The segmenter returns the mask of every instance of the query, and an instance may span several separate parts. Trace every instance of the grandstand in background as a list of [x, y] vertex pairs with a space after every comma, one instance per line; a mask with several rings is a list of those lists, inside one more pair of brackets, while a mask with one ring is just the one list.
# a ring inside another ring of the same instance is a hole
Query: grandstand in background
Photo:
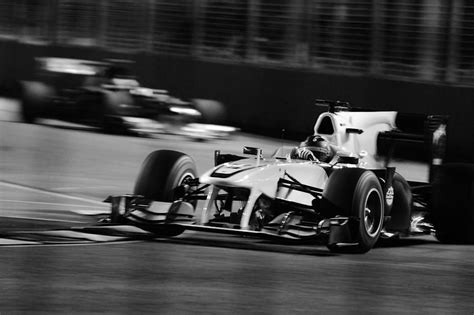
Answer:
[[180, 55], [203, 59], [239, 63], [245, 63], [319, 71], [380, 76], [452, 84], [474, 84], [474, 3], [462, 0], [214, 0], [102, 0], [4, 0], [0, 5], [0, 37], [39, 45], [52, 44], [67, 46], [91, 46], [130, 53], [144, 51], [156, 54]]

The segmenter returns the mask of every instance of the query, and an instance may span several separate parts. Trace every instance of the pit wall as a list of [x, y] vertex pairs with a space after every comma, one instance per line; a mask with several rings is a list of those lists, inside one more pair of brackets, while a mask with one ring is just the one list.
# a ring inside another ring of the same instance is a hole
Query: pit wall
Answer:
[[141, 54], [127, 55], [93, 48], [62, 47], [29, 45], [16, 42], [0, 41], [0, 87], [4, 94], [14, 94], [14, 82], [20, 79], [32, 79], [34, 75], [34, 56], [50, 56], [100, 60], [107, 58], [119, 58], [135, 60], [135, 70], [140, 81], [144, 86], [169, 90], [171, 94], [184, 98], [198, 98], [219, 100], [226, 106], [227, 112], [226, 122], [238, 127], [245, 131], [298, 140], [311, 133], [318, 114], [325, 109], [313, 105], [316, 98], [350, 101], [353, 106], [382, 110], [393, 110], [412, 113], [441, 114], [450, 115], [448, 131], [448, 158], [453, 161], [474, 161], [474, 125], [472, 121], [474, 114], [474, 89], [470, 87], [453, 86], [430, 83], [411, 82], [360, 75], [334, 74], [321, 73], [314, 71], [274, 68], [240, 63], [224, 63], [199, 60], [187, 57], [168, 56], [153, 54]]

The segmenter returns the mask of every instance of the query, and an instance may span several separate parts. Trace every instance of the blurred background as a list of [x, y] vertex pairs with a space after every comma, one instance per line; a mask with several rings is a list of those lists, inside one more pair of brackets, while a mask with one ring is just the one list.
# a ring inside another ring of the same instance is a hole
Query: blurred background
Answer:
[[448, 151], [458, 159], [471, 160], [474, 156], [474, 145], [471, 140], [474, 136], [471, 120], [473, 110], [474, 60], [471, 53], [474, 48], [474, 3], [462, 0], [350, 0], [150, 0], [144, 1], [122, 0], [3, 0], [0, 5], [0, 89], [4, 95], [18, 96], [17, 81], [31, 79], [35, 72], [34, 58], [43, 56], [97, 60], [108, 58], [125, 58], [133, 61], [133, 71], [145, 86], [165, 89], [180, 97], [218, 100], [224, 104], [228, 113], [224, 122], [246, 131], [279, 137], [283, 128], [288, 138], [300, 139], [311, 132], [315, 119], [322, 109], [314, 106], [315, 98], [337, 99], [351, 102], [353, 106], [429, 114], [450, 114]]
[[[214, 150], [240, 155], [243, 145], [262, 148], [267, 156], [280, 145], [296, 145], [312, 132], [317, 116], [327, 108], [315, 106], [315, 99], [346, 100], [356, 107], [422, 114], [448, 115], [448, 159], [474, 161], [474, 57], [474, 1], [455, 0], [0, 0], [0, 245], [4, 259], [0, 262], [0, 311], [84, 313], [224, 313], [301, 314], [330, 312], [406, 313], [473, 313], [473, 246], [440, 244], [428, 235], [381, 246], [366, 255], [330, 255], [324, 246], [280, 244], [250, 239], [185, 233], [183, 239], [166, 240], [140, 235], [106, 235], [76, 228], [96, 226], [98, 219], [109, 212], [109, 205], [102, 202], [107, 196], [132, 192], [143, 159], [156, 149], [180, 150], [195, 158], [199, 174], [213, 166]], [[418, 164], [404, 165], [408, 180], [418, 180], [419, 173], [427, 174], [427, 168]], [[39, 118], [59, 118], [59, 123], [13, 123], [4, 117], [17, 109], [17, 120], [37, 122]], [[146, 135], [157, 132], [157, 137], [131, 137], [118, 134], [126, 131]], [[89, 130], [90, 124], [106, 130]]]

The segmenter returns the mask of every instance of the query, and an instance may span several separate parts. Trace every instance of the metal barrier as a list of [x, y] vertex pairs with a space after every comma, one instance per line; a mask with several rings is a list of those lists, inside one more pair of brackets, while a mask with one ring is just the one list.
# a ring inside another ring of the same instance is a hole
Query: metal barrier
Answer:
[[141, 1], [125, 0], [4, 0], [0, 4], [0, 37], [39, 44], [55, 44], [73, 46], [90, 46], [131, 53], [142, 51], [158, 54], [182, 55], [209, 60], [294, 68], [316, 71], [361, 74], [453, 84], [474, 85], [474, 61], [471, 54], [474, 49], [474, 4], [466, 0], [306, 0], [147, 0]]

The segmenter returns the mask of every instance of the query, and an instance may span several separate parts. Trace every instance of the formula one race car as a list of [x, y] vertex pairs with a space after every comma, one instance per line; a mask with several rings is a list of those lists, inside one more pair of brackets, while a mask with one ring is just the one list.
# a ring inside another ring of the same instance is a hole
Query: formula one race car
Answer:
[[25, 122], [32, 123], [39, 118], [51, 118], [98, 127], [108, 132], [150, 136], [160, 133], [177, 133], [202, 140], [225, 137], [235, 131], [234, 127], [211, 124], [223, 110], [222, 105], [218, 101], [204, 100], [185, 101], [171, 95], [165, 90], [148, 88], [140, 85], [130, 69], [129, 60], [116, 60], [98, 61], [51, 57], [36, 58], [37, 67], [34, 80], [25, 80], [18, 83], [22, 117]]
[[[330, 107], [329, 111], [321, 114], [316, 122], [313, 135], [299, 146], [279, 148], [271, 157], [263, 157], [261, 149], [245, 147], [242, 155], [215, 153], [215, 167], [198, 177], [193, 159], [182, 152], [163, 150], [154, 151], [145, 159], [132, 195], [111, 196], [105, 200], [111, 203], [111, 213], [107, 224], [130, 224], [164, 237], [177, 236], [185, 230], [209, 231], [284, 240], [324, 242], [332, 252], [364, 253], [370, 250], [380, 238], [415, 233], [435, 233], [440, 240], [450, 242], [473, 242], [472, 202], [472, 185], [474, 172], [472, 167], [456, 165], [440, 169], [443, 157], [447, 116], [404, 116], [396, 112], [383, 111], [363, 112], [353, 110], [345, 103], [329, 101], [317, 101]], [[396, 151], [396, 145], [414, 145], [430, 153], [432, 163], [430, 173], [434, 184], [407, 181], [387, 162]], [[465, 196], [457, 196], [456, 209], [449, 207], [446, 202], [458, 185], [455, 180], [457, 173], [468, 169], [470, 173], [465, 175], [471, 185]], [[420, 133], [404, 132], [401, 128], [407, 121], [414, 122], [421, 122]], [[433, 189], [437, 190], [435, 199], [431, 197]], [[419, 145], [423, 143], [431, 143], [427, 148]]]

